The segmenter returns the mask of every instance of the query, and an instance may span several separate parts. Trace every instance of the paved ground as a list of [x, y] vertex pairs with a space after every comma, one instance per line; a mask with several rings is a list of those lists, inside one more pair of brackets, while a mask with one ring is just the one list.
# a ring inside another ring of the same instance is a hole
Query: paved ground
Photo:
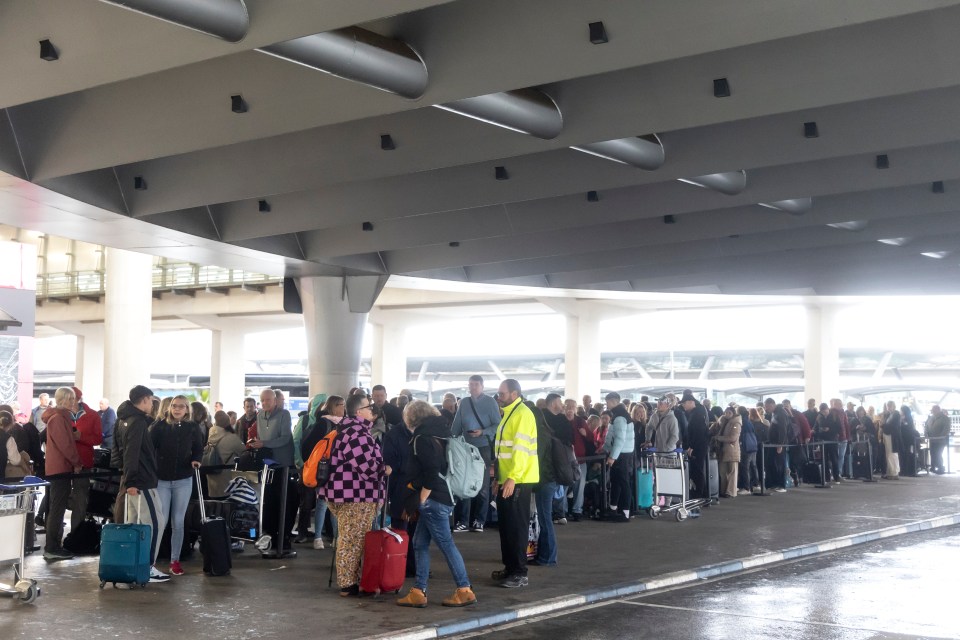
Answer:
[[[342, 599], [326, 586], [331, 552], [302, 548], [299, 559], [281, 561], [263, 561], [249, 552], [237, 557], [232, 577], [211, 579], [200, 574], [199, 558], [185, 564], [188, 575], [140, 591], [98, 590], [97, 558], [82, 558], [48, 566], [39, 556], [30, 557], [27, 568], [40, 582], [44, 592], [35, 606], [22, 606], [0, 600], [0, 635], [4, 640], [63, 638], [63, 629], [94, 624], [98, 637], [123, 636], [148, 630], [149, 638], [174, 638], [200, 631], [216, 637], [268, 639], [297, 637], [319, 628], [327, 638], [357, 638], [496, 612], [546, 599], [676, 571], [940, 515], [960, 513], [960, 476], [933, 476], [870, 484], [849, 481], [832, 489], [803, 488], [768, 497], [740, 497], [705, 510], [701, 518], [678, 523], [671, 519], [654, 521], [643, 516], [625, 525], [585, 522], [559, 527], [560, 567], [531, 569], [529, 589], [507, 590], [491, 585], [489, 573], [500, 566], [497, 531], [456, 535], [480, 601], [476, 607], [456, 611], [433, 605], [423, 611], [396, 608], [390, 599]], [[430, 597], [436, 600], [454, 589], [448, 571], [435, 553]]]
[[847, 640], [929, 638], [956, 638], [960, 633], [956, 615], [956, 576], [960, 570], [960, 532], [953, 528], [903, 536], [815, 558], [803, 560], [690, 587], [596, 605], [570, 614], [521, 622], [491, 631], [463, 635], [458, 638], [489, 637], [502, 632], [513, 640], [544, 640], [557, 638], [602, 639], [610, 640], [648, 638], [667, 640], [694, 638], [751, 638], [805, 640], [843, 639]]

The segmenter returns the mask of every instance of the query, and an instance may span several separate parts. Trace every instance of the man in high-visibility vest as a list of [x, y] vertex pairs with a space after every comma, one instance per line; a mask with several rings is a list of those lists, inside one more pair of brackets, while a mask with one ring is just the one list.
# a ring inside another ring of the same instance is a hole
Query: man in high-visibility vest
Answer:
[[497, 466], [497, 490], [496, 497], [502, 560], [505, 569], [492, 572], [492, 578], [499, 581], [502, 587], [514, 588], [528, 585], [527, 568], [527, 551], [530, 504], [533, 487], [539, 482], [539, 464], [537, 454], [537, 428], [535, 416], [523, 401], [519, 382], [514, 379], [506, 379], [500, 384], [497, 396], [498, 402], [503, 409], [503, 417], [497, 429], [494, 445], [494, 453]]

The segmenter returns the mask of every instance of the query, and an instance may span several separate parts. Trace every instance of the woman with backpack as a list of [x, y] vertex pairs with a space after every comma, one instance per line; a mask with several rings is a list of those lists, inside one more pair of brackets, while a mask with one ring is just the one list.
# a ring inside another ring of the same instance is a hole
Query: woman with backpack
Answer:
[[[204, 450], [203, 461], [203, 466], [213, 466], [231, 464], [245, 451], [245, 446], [242, 440], [235, 432], [235, 428], [231, 426], [228, 414], [219, 410], [214, 416], [214, 426], [210, 429], [206, 446]], [[235, 474], [222, 471], [211, 471], [206, 474], [209, 497], [221, 497], [226, 495], [227, 486]]]
[[[316, 446], [331, 430], [335, 429], [344, 416], [346, 403], [342, 396], [332, 395], [325, 399], [312, 413], [312, 421], [307, 423], [303, 429], [300, 439], [294, 432], [295, 442], [299, 441], [299, 454], [304, 461], [308, 459]], [[322, 531], [328, 510], [327, 502], [316, 495], [316, 491], [310, 490], [314, 498], [314, 525], [313, 548], [317, 550], [324, 550]], [[301, 513], [301, 520], [298, 526], [298, 532], [306, 532], [309, 512], [305, 514]], [[336, 517], [331, 517], [332, 523], [333, 537], [336, 538]], [[325, 395], [320, 393], [315, 400]], [[301, 536], [306, 539], [305, 533]]]
[[372, 402], [365, 396], [355, 395], [346, 399], [346, 417], [340, 422], [330, 455], [330, 474], [324, 486], [318, 488], [317, 497], [326, 501], [331, 512], [338, 520], [338, 534], [335, 559], [338, 585], [341, 597], [359, 595], [360, 569], [365, 534], [370, 531], [379, 505], [383, 500], [385, 472], [381, 450], [372, 433], [374, 415]]
[[454, 501], [447, 484], [442, 474], [447, 471], [446, 442], [451, 436], [450, 428], [445, 420], [434, 407], [424, 401], [414, 401], [404, 406], [403, 423], [414, 430], [411, 442], [412, 455], [407, 465], [406, 484], [408, 489], [404, 512], [419, 518], [412, 542], [413, 551], [416, 555], [416, 583], [405, 597], [397, 600], [399, 606], [423, 608], [427, 606], [427, 583], [430, 571], [429, 541], [434, 540], [444, 555], [457, 587], [451, 597], [442, 600], [442, 606], [457, 607], [472, 605], [478, 601], [472, 590], [462, 556], [454, 543], [450, 527]]
[[170, 574], [178, 576], [184, 573], [179, 561], [180, 552], [183, 546], [185, 515], [192, 492], [194, 469], [200, 467], [204, 448], [201, 433], [196, 424], [190, 420], [190, 406], [186, 397], [181, 395], [173, 397], [165, 413], [149, 428], [149, 434], [156, 450], [159, 506], [163, 513], [158, 529], [161, 534], [166, 523], [170, 523], [172, 531]]

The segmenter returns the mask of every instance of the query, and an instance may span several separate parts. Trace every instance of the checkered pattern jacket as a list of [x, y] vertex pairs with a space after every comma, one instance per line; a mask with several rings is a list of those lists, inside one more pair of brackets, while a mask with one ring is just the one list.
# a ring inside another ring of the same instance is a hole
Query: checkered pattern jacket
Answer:
[[339, 424], [338, 433], [331, 454], [331, 473], [325, 486], [318, 490], [318, 497], [337, 503], [364, 502], [383, 502], [383, 492], [384, 466], [380, 447], [371, 434], [372, 423], [356, 417], [347, 417]]

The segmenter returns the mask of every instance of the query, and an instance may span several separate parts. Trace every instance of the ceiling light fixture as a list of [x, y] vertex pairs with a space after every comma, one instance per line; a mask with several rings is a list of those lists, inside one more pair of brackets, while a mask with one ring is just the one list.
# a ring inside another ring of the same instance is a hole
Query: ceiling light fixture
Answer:
[[951, 253], [948, 251], [930, 251], [928, 252], [922, 252], [921, 255], [929, 258], [936, 259], [942, 259], [948, 256]]
[[936, 194], [943, 194], [945, 190], [943, 181], [934, 181], [932, 184], [932, 192]]
[[746, 173], [744, 170], [711, 174], [689, 178], [685, 178], [677, 179], [681, 182], [717, 191], [726, 195], [736, 195], [742, 192], [746, 187]]
[[135, 190], [147, 190], [147, 183], [145, 179], [141, 176], [134, 176], [134, 186]]
[[668, 214], [663, 216], [663, 222], [666, 224], [675, 224], [676, 220], [675, 216], [671, 214]]
[[665, 160], [665, 154], [663, 146], [659, 138], [656, 134], [641, 136], [636, 136], [593, 143], [571, 147], [571, 149], [616, 162], [651, 171], [660, 168]]
[[271, 212], [272, 208], [267, 200], [258, 200], [258, 211], [261, 213], [267, 213]]
[[893, 246], [903, 246], [910, 241], [910, 237], [897, 237], [893, 238], [878, 239], [878, 242], [888, 245]]
[[250, 25], [250, 20], [244, 0], [101, 0], [101, 1], [197, 31], [220, 38], [229, 42], [238, 42], [245, 37]]
[[803, 126], [804, 126], [804, 137], [809, 139], [810, 138], [815, 138], [819, 137], [818, 126], [816, 122], [812, 121], [810, 122], [805, 122]]
[[427, 88], [428, 76], [426, 65], [417, 52], [407, 44], [358, 27], [349, 27], [306, 36], [260, 48], [260, 52], [300, 64], [331, 75], [363, 84], [410, 99], [420, 98]]
[[608, 43], [609, 39], [602, 20], [597, 22], [593, 22], [588, 24], [589, 30], [590, 42], [595, 45], [600, 44]]
[[449, 242], [449, 246], [453, 248], [456, 248], [460, 246], [460, 242], [458, 241], [451, 241], [453, 242]]
[[801, 198], [788, 199], [763, 203], [757, 203], [761, 206], [777, 210], [793, 215], [801, 215], [812, 208], [812, 198], [811, 197]]
[[551, 97], [538, 89], [526, 88], [463, 99], [448, 103], [434, 105], [435, 107], [497, 126], [543, 139], [554, 139], [563, 129], [563, 117], [558, 107]]
[[596, 203], [600, 200], [598, 192], [593, 190], [587, 192], [587, 201], [592, 203]]
[[380, 137], [380, 148], [385, 151], [391, 151], [397, 149], [391, 135], [387, 134], [382, 134]]
[[374, 230], [374, 226], [372, 222], [367, 221], [362, 223], [362, 230], [366, 232], [369, 232]]
[[731, 89], [727, 78], [719, 78], [713, 80], [713, 94], [717, 98], [731, 97]]
[[856, 220], [852, 221], [848, 221], [844, 222], [827, 224], [828, 227], [853, 232], [860, 231], [867, 227], [869, 221], [863, 220]]
[[876, 169], [889, 169], [889, 160], [888, 155], [884, 154], [876, 155]]
[[509, 175], [507, 171], [504, 166], [495, 166], [495, 179], [501, 181], [509, 179]]
[[40, 59], [47, 61], [55, 61], [59, 59], [59, 55], [56, 48], [49, 39], [39, 40], [40, 50]]
[[248, 106], [246, 102], [241, 95], [237, 94], [231, 96], [231, 109], [234, 113], [239, 114], [246, 113], [248, 110]]

